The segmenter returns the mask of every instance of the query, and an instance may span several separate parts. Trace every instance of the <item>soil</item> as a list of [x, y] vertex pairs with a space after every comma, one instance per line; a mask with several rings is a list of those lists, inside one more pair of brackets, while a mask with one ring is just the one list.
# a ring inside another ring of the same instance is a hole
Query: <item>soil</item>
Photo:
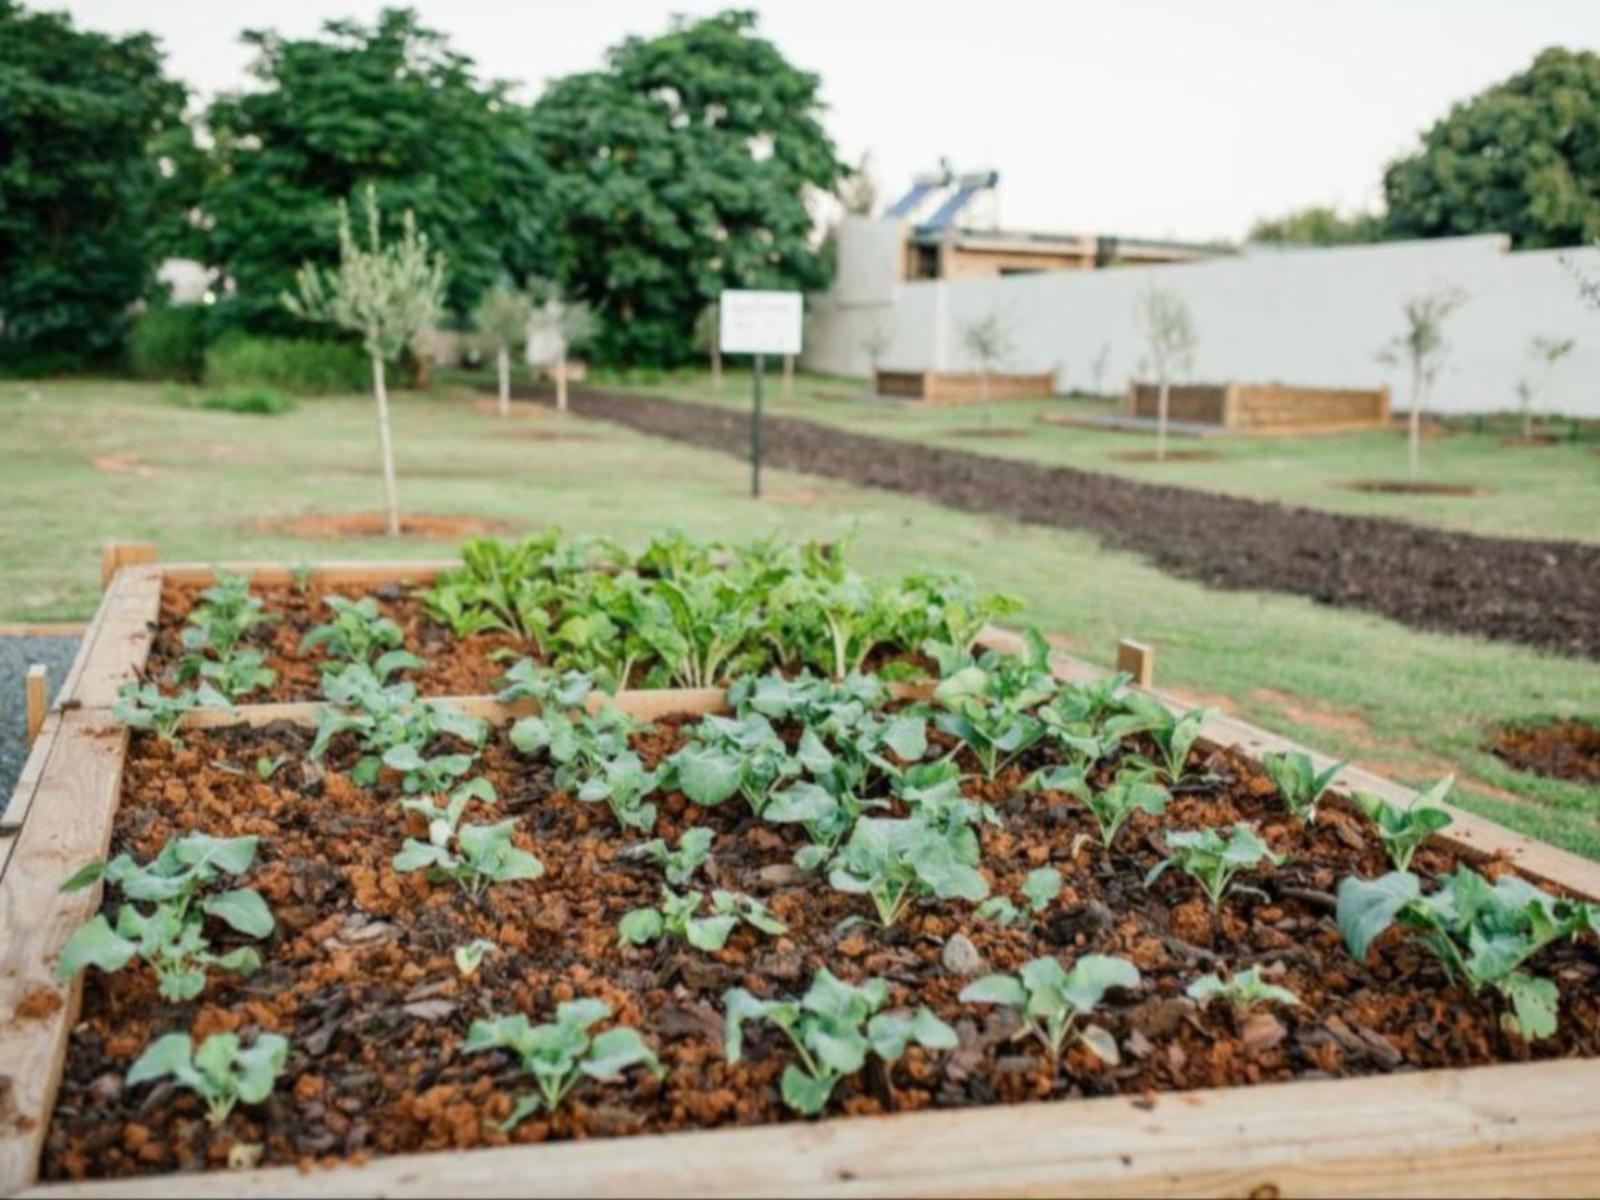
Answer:
[[1025, 429], [1013, 427], [989, 427], [980, 426], [956, 428], [946, 431], [946, 436], [960, 438], [1014, 438], [1026, 436], [1029, 431]]
[[[1023, 521], [1093, 532], [1111, 546], [1140, 553], [1165, 571], [1221, 589], [1270, 590], [1304, 596], [1329, 605], [1370, 611], [1418, 628], [1481, 636], [1589, 658], [1600, 658], [1600, 544], [1478, 536], [1375, 517], [1336, 514], [992, 456], [953, 447], [930, 446], [854, 433], [797, 418], [772, 416], [765, 421], [766, 459], [771, 465], [926, 498], [962, 511], [1000, 514]], [[748, 452], [748, 414], [700, 404], [584, 391], [573, 394], [573, 412], [742, 457]]]
[[[1345, 874], [1380, 875], [1388, 864], [1364, 822], [1336, 804], [1310, 832], [1282, 822], [1268, 782], [1245, 760], [1221, 751], [1205, 762], [1221, 782], [1177, 797], [1162, 822], [1137, 814], [1109, 854], [1084, 841], [1092, 831], [1083, 810], [1058, 794], [1020, 791], [1023, 774], [1049, 760], [1038, 751], [991, 783], [969, 782], [968, 795], [994, 804], [1000, 824], [982, 829], [983, 869], [996, 889], [1016, 897], [1027, 871], [1049, 863], [1063, 872], [1065, 891], [1038, 919], [1006, 929], [974, 919], [969, 903], [926, 903], [890, 930], [844, 920], [868, 915], [870, 903], [818, 885], [789, 864], [800, 831], [757, 823], [734, 801], [709, 811], [663, 796], [656, 834], [675, 840], [692, 824], [715, 828], [715, 861], [701, 882], [754, 894], [790, 926], [778, 939], [740, 928], [721, 952], [618, 947], [615, 923], [631, 908], [656, 901], [660, 871], [619, 854], [629, 844], [603, 806], [583, 805], [554, 789], [548, 766], [518, 758], [498, 730], [481, 760], [501, 803], [468, 819], [517, 819], [517, 842], [543, 859], [543, 879], [491, 887], [475, 902], [454, 884], [394, 873], [389, 860], [423, 823], [396, 810], [396, 780], [363, 791], [346, 778], [356, 753], [346, 734], [321, 766], [303, 762], [311, 731], [285, 723], [188, 733], [183, 749], [134, 734], [111, 849], [149, 857], [174, 832], [260, 835], [258, 864], [242, 882], [263, 892], [279, 924], [252, 979], [215, 974], [198, 1003], [162, 1003], [146, 968], [89, 974], [42, 1163], [46, 1180], [220, 1167], [237, 1143], [259, 1144], [264, 1165], [360, 1160], [378, 1154], [787, 1121], [777, 1082], [793, 1051], [771, 1026], [749, 1026], [745, 1061], [732, 1067], [722, 1057], [722, 993], [738, 985], [764, 996], [800, 994], [821, 966], [853, 982], [877, 975], [890, 983], [893, 1007], [926, 1004], [958, 1030], [961, 1046], [947, 1053], [912, 1048], [893, 1068], [872, 1067], [838, 1085], [829, 1112], [860, 1114], [1226, 1086], [1600, 1054], [1600, 953], [1586, 943], [1551, 948], [1535, 966], [1561, 988], [1560, 1032], [1532, 1047], [1501, 1029], [1498, 1002], [1451, 985], [1426, 951], [1388, 934], [1363, 966], [1348, 958], [1333, 920], [1333, 890]], [[531, 1117], [508, 1136], [495, 1127], [529, 1085], [503, 1053], [461, 1053], [471, 1020], [518, 1011], [546, 1021], [561, 1000], [598, 996], [644, 1035], [671, 1073], [660, 1083], [639, 1071], [616, 1083], [585, 1082], [557, 1115]], [[988, 970], [1013, 970], [1037, 955], [1121, 954], [1141, 969], [1140, 987], [1112, 993], [1100, 1022], [1119, 1042], [1122, 1063], [1111, 1067], [1074, 1045], [1056, 1067], [1007, 1012], [958, 1002], [965, 980], [943, 966], [943, 944], [964, 933]], [[196, 1098], [165, 1083], [126, 1089], [123, 1074], [154, 1036], [185, 1027], [196, 1033], [277, 1031], [292, 1041], [287, 1069], [265, 1104], [239, 1108], [213, 1133]], [[1251, 819], [1287, 865], [1247, 880], [1265, 894], [1233, 893], [1214, 915], [1185, 876], [1171, 871], [1148, 889], [1142, 876], [1161, 856], [1160, 829], [1226, 824]], [[1241, 1021], [1222, 1005], [1199, 1010], [1182, 993], [1200, 973], [1257, 965], [1304, 1001]], [[674, 721], [637, 734], [634, 746], [651, 763], [682, 742]], [[468, 980], [453, 966], [453, 948], [481, 936], [500, 946]], [[1414, 866], [1425, 877], [1453, 869], [1452, 854], [1426, 846]], [[252, 768], [259, 755], [292, 757], [265, 783]], [[235, 940], [221, 927], [210, 931], [219, 950]]]
[[1516, 770], [1600, 787], [1600, 720], [1564, 719], [1538, 724], [1523, 724], [1503, 726], [1491, 734], [1486, 748]]
[[1504, 437], [1498, 440], [1501, 446], [1511, 448], [1546, 448], [1560, 444], [1564, 439], [1562, 435], [1554, 434], [1534, 434], [1526, 437], [1522, 436]]
[[[340, 514], [309, 514], [270, 523], [270, 528], [297, 538], [320, 541], [388, 536], [385, 515], [379, 512], [357, 512]], [[401, 517], [401, 535], [432, 540], [457, 540], [470, 536], [502, 532], [511, 527], [507, 523], [469, 516], [449, 516], [403, 513]]]
[[1116, 461], [1135, 463], [1180, 462], [1193, 462], [1216, 461], [1221, 457], [1217, 452], [1202, 450], [1170, 450], [1166, 452], [1164, 459], [1158, 459], [1155, 452], [1151, 450], [1128, 451], [1114, 453], [1110, 457]]
[[[397, 672], [393, 679], [414, 681], [423, 696], [481, 695], [495, 692], [508, 663], [525, 655], [537, 657], [533, 650], [509, 635], [489, 631], [459, 639], [449, 627], [434, 621], [414, 594], [418, 585], [402, 580], [369, 589], [324, 585], [311, 580], [304, 588], [291, 584], [253, 584], [252, 593], [264, 599], [264, 611], [275, 619], [259, 625], [245, 635], [244, 644], [262, 650], [277, 677], [271, 688], [249, 695], [249, 703], [313, 700], [321, 697], [321, 665], [328, 661], [322, 647], [301, 653], [300, 642], [313, 627], [327, 622], [332, 616], [324, 600], [333, 594], [356, 600], [368, 594], [378, 601], [380, 612], [397, 623], [406, 637], [404, 647], [425, 661], [422, 670]], [[159, 617], [146, 667], [147, 677], [176, 692], [176, 672], [187, 652], [180, 641], [185, 621], [206, 585], [168, 583], [163, 587]]]
[[1483, 496], [1492, 494], [1490, 489], [1478, 486], [1417, 481], [1389, 480], [1364, 480], [1343, 485], [1349, 490], [1372, 494], [1382, 494], [1463, 497]]

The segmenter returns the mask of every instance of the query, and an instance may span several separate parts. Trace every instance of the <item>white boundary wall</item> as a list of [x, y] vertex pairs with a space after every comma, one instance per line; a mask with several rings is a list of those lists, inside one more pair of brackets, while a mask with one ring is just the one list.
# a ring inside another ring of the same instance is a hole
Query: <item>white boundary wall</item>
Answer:
[[[834, 290], [812, 298], [803, 364], [813, 370], [860, 377], [869, 374], [868, 342], [875, 326], [889, 334], [880, 367], [905, 370], [972, 370], [961, 341], [964, 327], [994, 312], [1009, 326], [1015, 348], [1001, 370], [1055, 373], [1057, 390], [1123, 392], [1130, 377], [1143, 375], [1145, 351], [1133, 316], [1137, 297], [1152, 284], [1175, 292], [1189, 304], [1199, 341], [1190, 379], [1339, 387], [1389, 386], [1396, 410], [1409, 405], [1405, 372], [1379, 362], [1378, 353], [1403, 328], [1402, 303], [1419, 292], [1441, 287], [1460, 288], [1467, 299], [1445, 324], [1448, 353], [1429, 400], [1430, 411], [1462, 413], [1515, 409], [1517, 380], [1527, 374], [1542, 388], [1536, 407], [1575, 416], [1600, 417], [1600, 311], [1584, 305], [1564, 258], [1600, 279], [1600, 250], [1511, 252], [1500, 235], [1327, 249], [1265, 250], [1200, 263], [952, 281], [896, 283], [898, 231], [887, 221], [853, 217], [839, 231], [840, 272]], [[1577, 345], [1546, 380], [1527, 353], [1536, 336], [1573, 337]]]

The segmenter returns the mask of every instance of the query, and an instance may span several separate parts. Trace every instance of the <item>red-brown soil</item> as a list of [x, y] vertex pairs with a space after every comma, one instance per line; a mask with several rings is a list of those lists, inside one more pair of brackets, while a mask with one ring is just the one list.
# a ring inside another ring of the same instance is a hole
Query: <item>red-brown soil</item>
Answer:
[[[768, 464], [922, 497], [961, 511], [998, 514], [1043, 525], [1088, 530], [1112, 546], [1142, 554], [1163, 570], [1222, 589], [1269, 590], [1304, 596], [1323, 604], [1371, 611], [1415, 627], [1506, 640], [1600, 660], [1600, 544], [1485, 537], [1384, 519], [1299, 508], [989, 455], [953, 446], [936, 446], [854, 433], [794, 417], [770, 416], [764, 424]], [[573, 412], [742, 457], [748, 454], [749, 416], [739, 411], [694, 403], [585, 391], [573, 395]]]
[[1483, 496], [1491, 494], [1490, 489], [1473, 485], [1452, 484], [1421, 481], [1389, 480], [1368, 480], [1352, 482], [1346, 485], [1348, 490], [1372, 494], [1416, 495], [1428, 496], [1461, 497]]
[[1184, 449], [1166, 451], [1164, 459], [1158, 458], [1154, 450], [1144, 450], [1117, 452], [1109, 456], [1117, 461], [1135, 463], [1176, 462], [1193, 462], [1216, 461], [1221, 457], [1217, 452], [1205, 450]]
[[1567, 719], [1537, 724], [1503, 726], [1492, 732], [1488, 745], [1489, 750], [1516, 770], [1588, 784], [1600, 785], [1600, 721]]
[[[356, 512], [339, 514], [309, 514], [267, 523], [270, 529], [301, 539], [321, 541], [388, 536], [385, 515], [379, 512]], [[477, 517], [401, 513], [401, 536], [433, 540], [457, 540], [471, 536], [503, 532], [511, 527], [506, 523]]]
[[[1177, 798], [1163, 821], [1137, 815], [1110, 855], [1081, 840], [1092, 831], [1083, 811], [1056, 795], [1020, 792], [1021, 773], [1047, 760], [1043, 752], [968, 792], [996, 805], [1002, 825], [983, 829], [983, 869], [997, 889], [1015, 896], [1030, 868], [1057, 865], [1067, 889], [1036, 923], [1004, 929], [977, 920], [966, 902], [926, 904], [893, 929], [838, 923], [871, 912], [867, 900], [834, 892], [789, 865], [799, 831], [755, 823], [736, 801], [708, 811], [665, 796], [656, 832], [671, 839], [700, 822], [717, 830], [712, 883], [761, 897], [791, 928], [777, 940], [741, 928], [722, 952], [618, 948], [615, 923], [631, 907], [656, 901], [659, 870], [618, 856], [628, 843], [606, 810], [554, 792], [548, 768], [518, 758], [498, 733], [482, 760], [502, 802], [467, 819], [519, 819], [518, 842], [543, 858], [544, 879], [490, 888], [476, 903], [455, 886], [395, 874], [388, 861], [421, 820], [401, 817], [392, 778], [370, 793], [348, 782], [353, 747], [337, 741], [325, 768], [302, 762], [311, 733], [285, 724], [189, 733], [183, 750], [134, 734], [111, 850], [151, 856], [171, 833], [259, 834], [262, 854], [246, 881], [266, 895], [279, 922], [254, 979], [214, 976], [198, 1004], [161, 1003], [145, 968], [89, 975], [44, 1153], [46, 1180], [221, 1166], [235, 1142], [261, 1143], [266, 1164], [311, 1163], [401, 1152], [792, 1120], [778, 1096], [778, 1078], [793, 1052], [770, 1026], [750, 1027], [746, 1062], [729, 1067], [722, 1053], [722, 993], [738, 985], [764, 995], [801, 993], [820, 966], [853, 981], [879, 975], [891, 983], [894, 1005], [928, 1004], [959, 1031], [961, 1047], [943, 1054], [912, 1048], [892, 1070], [877, 1065], [838, 1085], [830, 1113], [859, 1114], [1220, 1086], [1600, 1053], [1600, 954], [1589, 944], [1552, 948], [1535, 965], [1561, 987], [1560, 1033], [1531, 1047], [1501, 1030], [1497, 1001], [1448, 985], [1435, 961], [1413, 943], [1384, 938], [1368, 966], [1350, 961], [1332, 919], [1332, 894], [1343, 875], [1387, 871], [1385, 856], [1360, 820], [1337, 806], [1309, 833], [1280, 820], [1269, 785], [1246, 761], [1222, 752], [1210, 759], [1221, 785]], [[493, 1126], [529, 1086], [501, 1053], [463, 1056], [462, 1041], [472, 1019], [517, 1011], [547, 1021], [560, 1000], [599, 996], [645, 1035], [671, 1073], [660, 1083], [641, 1073], [614, 1084], [585, 1083], [555, 1117], [533, 1116], [508, 1137]], [[960, 931], [993, 969], [1013, 970], [1037, 955], [1121, 954], [1143, 971], [1141, 988], [1113, 994], [1101, 1022], [1120, 1042], [1123, 1065], [1110, 1068], [1076, 1045], [1054, 1071], [1036, 1042], [1017, 1040], [1010, 1015], [956, 1000], [964, 981], [941, 966], [942, 943]], [[122, 1075], [154, 1035], [180, 1029], [281, 1032], [292, 1044], [287, 1070], [264, 1105], [239, 1109], [212, 1134], [195, 1099], [164, 1084], [125, 1089]], [[1161, 857], [1159, 830], [1229, 823], [1251, 819], [1288, 864], [1247, 879], [1268, 895], [1236, 894], [1213, 916], [1191, 882], [1174, 871], [1146, 890], [1141, 877]], [[1242, 1024], [1220, 1005], [1199, 1011], [1181, 993], [1198, 974], [1258, 964], [1305, 1002]], [[451, 960], [454, 947], [481, 936], [499, 943], [474, 979], [462, 980]], [[676, 746], [681, 736], [669, 722], [635, 739], [647, 762]], [[1425, 876], [1451, 870], [1453, 855], [1428, 847], [1415, 864]], [[260, 754], [292, 757], [267, 783], [252, 768]]]
[[[324, 599], [332, 594], [355, 600], [369, 594], [378, 600], [381, 613], [395, 621], [405, 634], [405, 648], [425, 660], [425, 669], [399, 673], [394, 678], [414, 680], [421, 694], [433, 696], [486, 694], [495, 691], [509, 661], [535, 652], [511, 636], [490, 631], [459, 639], [448, 627], [431, 619], [414, 593], [421, 586], [403, 580], [373, 588], [328, 586], [312, 581], [302, 588], [294, 584], [255, 584], [251, 591], [265, 601], [264, 611], [275, 619], [257, 626], [246, 635], [245, 643], [266, 652], [268, 665], [278, 673], [273, 687], [241, 699], [254, 703], [318, 699], [321, 695], [321, 665], [328, 661], [321, 647], [302, 653], [299, 644], [310, 630], [332, 618]], [[163, 587], [160, 615], [146, 668], [148, 678], [169, 685], [186, 653], [180, 634], [205, 585], [168, 583]]]

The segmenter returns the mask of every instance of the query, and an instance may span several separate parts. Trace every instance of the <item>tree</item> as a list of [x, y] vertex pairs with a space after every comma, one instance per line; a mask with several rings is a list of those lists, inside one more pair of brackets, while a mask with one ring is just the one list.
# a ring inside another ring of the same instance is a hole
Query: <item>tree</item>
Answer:
[[503, 418], [510, 415], [510, 358], [512, 349], [526, 339], [532, 313], [532, 304], [529, 295], [501, 282], [490, 287], [473, 312], [473, 325], [494, 353], [497, 367], [499, 413]]
[[544, 285], [545, 299], [534, 309], [532, 327], [534, 333], [554, 345], [556, 360], [554, 373], [557, 389], [557, 410], [565, 414], [568, 407], [568, 356], [571, 349], [591, 340], [595, 335], [597, 324], [592, 309], [585, 302], [569, 302], [554, 285]]
[[1406, 329], [1380, 352], [1380, 360], [1390, 365], [1407, 367], [1410, 379], [1410, 408], [1408, 416], [1408, 479], [1414, 486], [1420, 478], [1421, 417], [1429, 390], [1447, 353], [1447, 344], [1443, 337], [1443, 325], [1446, 319], [1466, 301], [1466, 293], [1454, 288], [1439, 288], [1411, 297], [1402, 305]]
[[994, 367], [1005, 361], [1012, 351], [1013, 343], [1008, 323], [997, 313], [991, 312], [985, 316], [968, 324], [963, 331], [963, 344], [967, 352], [979, 366], [979, 398], [985, 409], [985, 424], [992, 420], [988, 408], [990, 375]]
[[1135, 310], [1136, 322], [1145, 341], [1158, 386], [1156, 461], [1165, 461], [1168, 429], [1170, 385], [1175, 373], [1188, 374], [1198, 341], [1189, 307], [1177, 294], [1152, 286], [1140, 297]]
[[1424, 134], [1419, 152], [1389, 164], [1384, 179], [1390, 237], [1432, 237], [1494, 232], [1508, 233], [1518, 249], [1578, 245], [1600, 235], [1600, 54], [1551, 47], [1538, 55], [1529, 69], [1451, 108], [1450, 112]]
[[722, 364], [720, 345], [720, 303], [714, 302], [702, 310], [696, 321], [694, 333], [694, 348], [707, 354], [709, 358], [712, 391], [719, 395], [723, 389]]
[[418, 334], [432, 325], [440, 313], [446, 286], [444, 258], [430, 250], [427, 236], [419, 232], [410, 209], [403, 214], [401, 238], [386, 245], [381, 241], [379, 208], [375, 188], [365, 190], [367, 241], [363, 247], [353, 235], [347, 207], [341, 202], [338, 213], [339, 262], [336, 269], [324, 270], [309, 262], [297, 273], [295, 293], [285, 291], [279, 299], [290, 312], [304, 320], [326, 322], [359, 334], [370, 360], [379, 432], [387, 533], [394, 537], [400, 534], [399, 508], [384, 363], [398, 356]]
[[130, 307], [150, 290], [158, 263], [186, 226], [195, 155], [191, 133], [183, 119], [187, 91], [163, 73], [163, 55], [149, 34], [116, 37], [76, 29], [64, 13], [29, 13], [13, 0], [0, 0], [0, 359], [10, 371], [45, 371], [112, 362], [123, 346]]
[[248, 31], [242, 40], [257, 51], [251, 70], [260, 87], [216, 100], [207, 112], [218, 168], [202, 199], [211, 227], [207, 257], [233, 282], [237, 293], [219, 307], [218, 321], [268, 333], [287, 325], [278, 298], [303, 262], [332, 264], [338, 205], [373, 185], [384, 212], [413, 211], [418, 227], [452, 264], [447, 307], [463, 318], [487, 289], [503, 278], [520, 279], [549, 269], [545, 175], [528, 136], [526, 109], [513, 100], [506, 84], [479, 81], [471, 60], [451, 50], [445, 37], [424, 27], [410, 10], [388, 9], [370, 26], [353, 21], [328, 22], [321, 37], [291, 40], [267, 31]]
[[1275, 217], [1258, 219], [1252, 226], [1247, 236], [1249, 242], [1273, 245], [1333, 246], [1377, 242], [1384, 237], [1384, 218], [1375, 214], [1358, 212], [1346, 217], [1330, 206], [1311, 206]]
[[1536, 381], [1525, 376], [1518, 381], [1517, 388], [1521, 418], [1522, 438], [1527, 441], [1533, 438], [1533, 404], [1536, 394], [1547, 391], [1557, 363], [1575, 348], [1575, 339], [1537, 336], [1529, 342], [1528, 355], [1540, 377]]
[[892, 332], [887, 322], [874, 317], [867, 325], [861, 334], [860, 347], [868, 358], [869, 368], [875, 384], [880, 362], [892, 344]]
[[871, 172], [871, 152], [864, 152], [857, 166], [843, 175], [837, 186], [837, 195], [844, 212], [851, 215], [870, 216], [876, 206], [877, 198], [877, 187]]
[[538, 151], [549, 171], [556, 238], [556, 274], [570, 294], [606, 312], [593, 352], [605, 361], [674, 364], [691, 359], [695, 320], [725, 287], [818, 290], [828, 282], [828, 264], [813, 243], [812, 196], [833, 190], [845, 170], [822, 124], [818, 77], [793, 67], [772, 43], [758, 36], [753, 12], [728, 12], [699, 21], [678, 20], [660, 37], [626, 39], [608, 53], [605, 69], [566, 77], [551, 84], [532, 107], [532, 126]]

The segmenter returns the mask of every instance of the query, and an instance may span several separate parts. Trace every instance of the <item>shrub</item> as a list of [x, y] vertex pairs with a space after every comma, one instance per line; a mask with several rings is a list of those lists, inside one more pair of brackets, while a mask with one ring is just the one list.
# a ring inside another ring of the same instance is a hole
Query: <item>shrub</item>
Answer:
[[206, 363], [205, 330], [206, 309], [197, 305], [155, 305], [142, 312], [132, 324], [128, 338], [129, 366], [134, 375], [145, 379], [198, 381]]
[[214, 393], [201, 398], [199, 405], [202, 409], [245, 415], [278, 415], [293, 411], [296, 407], [295, 402], [273, 388], [252, 388], [243, 390]]
[[205, 382], [218, 387], [267, 386], [298, 394], [316, 394], [342, 392], [364, 392], [368, 385], [368, 363], [359, 348], [347, 343], [308, 339], [264, 338], [229, 336], [218, 340], [205, 353]]

